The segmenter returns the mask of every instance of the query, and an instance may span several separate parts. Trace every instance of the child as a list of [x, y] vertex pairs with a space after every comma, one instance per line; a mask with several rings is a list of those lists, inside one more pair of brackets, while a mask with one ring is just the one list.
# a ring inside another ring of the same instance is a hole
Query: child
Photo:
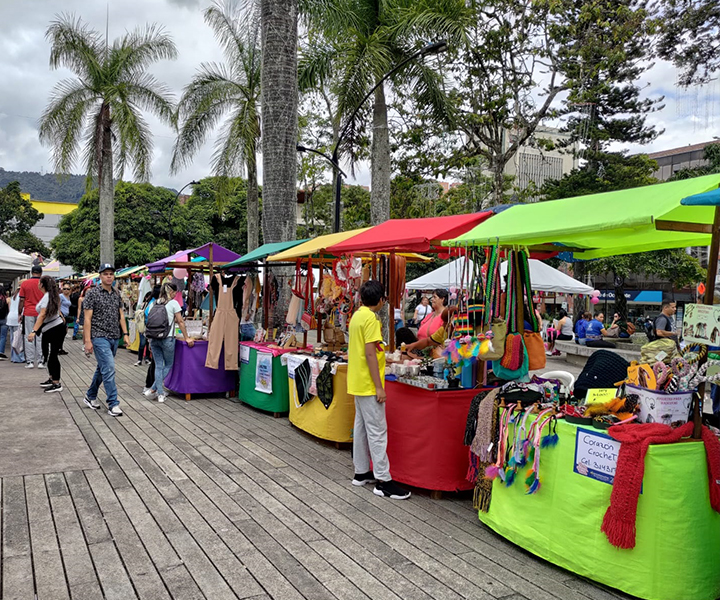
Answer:
[[[386, 394], [383, 387], [385, 362], [381, 325], [376, 313], [380, 310], [384, 302], [384, 289], [378, 281], [371, 280], [362, 285], [360, 293], [362, 305], [352, 317], [349, 328], [348, 371], [348, 394], [354, 396], [356, 412], [354, 426], [353, 457], [355, 472], [352, 484], [358, 486], [375, 483], [374, 494], [400, 500], [410, 498], [410, 493], [399, 486], [391, 479], [387, 454], [387, 427], [385, 409]], [[373, 470], [369, 469], [372, 458]]]

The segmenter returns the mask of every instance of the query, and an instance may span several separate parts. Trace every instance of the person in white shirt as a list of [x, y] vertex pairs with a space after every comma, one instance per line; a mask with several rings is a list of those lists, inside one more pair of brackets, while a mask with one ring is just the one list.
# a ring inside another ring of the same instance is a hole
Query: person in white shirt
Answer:
[[[11, 346], [16, 332], [20, 328], [19, 310], [20, 298], [19, 293], [20, 291], [19, 286], [13, 293], [9, 302], [9, 311], [7, 317], [8, 336]], [[18, 352], [13, 348], [11, 348], [11, 362], [16, 363], [25, 363], [24, 349]], [[24, 338], [22, 338], [22, 344], [24, 347]]]
[[60, 293], [56, 281], [52, 277], [45, 275], [40, 278], [39, 290], [44, 294], [36, 305], [38, 315], [32, 330], [28, 335], [28, 342], [33, 343], [36, 336], [41, 335], [41, 348], [43, 356], [47, 356], [47, 367], [49, 374], [49, 378], [40, 384], [45, 393], [61, 392], [63, 389], [60, 381], [61, 367], [58, 355], [64, 337], [66, 333], [66, 323], [61, 311]]
[[413, 317], [414, 324], [418, 327], [427, 316], [433, 312], [433, 309], [427, 296], [422, 296], [420, 303], [416, 307]]
[[194, 346], [194, 341], [188, 335], [181, 311], [181, 306], [175, 298], [177, 293], [177, 286], [171, 282], [166, 282], [162, 286], [157, 303], [165, 305], [170, 329], [169, 335], [164, 338], [151, 338], [146, 330], [156, 367], [154, 384], [144, 395], [149, 399], [155, 399], [159, 402], [164, 402], [168, 393], [164, 386], [164, 380], [170, 372], [174, 361], [175, 347], [175, 322], [178, 325], [189, 347]]

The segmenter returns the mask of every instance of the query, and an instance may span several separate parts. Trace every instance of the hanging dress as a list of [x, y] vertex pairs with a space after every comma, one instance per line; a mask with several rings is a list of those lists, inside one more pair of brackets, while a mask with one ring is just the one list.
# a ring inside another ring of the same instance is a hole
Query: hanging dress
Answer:
[[219, 275], [216, 275], [218, 286], [217, 308], [209, 334], [209, 342], [205, 366], [212, 369], [218, 369], [220, 354], [224, 346], [224, 367], [226, 371], [238, 369], [239, 318], [233, 303], [233, 291], [240, 278], [235, 277], [230, 287], [223, 285]]

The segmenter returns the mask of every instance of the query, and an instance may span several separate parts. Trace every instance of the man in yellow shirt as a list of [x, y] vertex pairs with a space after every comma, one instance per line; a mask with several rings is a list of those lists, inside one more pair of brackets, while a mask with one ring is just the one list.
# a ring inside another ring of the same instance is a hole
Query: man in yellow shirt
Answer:
[[[374, 494], [395, 499], [408, 499], [411, 493], [392, 482], [387, 454], [387, 425], [385, 411], [386, 394], [384, 388], [385, 359], [381, 325], [377, 315], [384, 303], [384, 289], [378, 281], [370, 280], [361, 286], [360, 293], [362, 305], [353, 316], [349, 326], [348, 371], [347, 378], [348, 394], [355, 397], [355, 416], [353, 440], [353, 458], [355, 474], [351, 484], [358, 486], [375, 483]], [[371, 458], [373, 470], [369, 469]]]

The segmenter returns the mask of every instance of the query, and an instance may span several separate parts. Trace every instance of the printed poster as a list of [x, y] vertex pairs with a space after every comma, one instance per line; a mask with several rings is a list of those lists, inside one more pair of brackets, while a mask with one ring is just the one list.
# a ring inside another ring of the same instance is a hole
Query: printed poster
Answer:
[[240, 347], [240, 362], [243, 364], [249, 364], [250, 348], [251, 347], [247, 346], [241, 344]]
[[617, 460], [621, 444], [607, 435], [596, 431], [578, 428], [576, 434], [576, 440], [574, 472], [587, 477], [613, 485], [617, 465]]
[[256, 391], [268, 394], [272, 394], [272, 369], [273, 355], [265, 352], [257, 352], [255, 387]]
[[720, 344], [720, 306], [715, 306], [700, 304], [686, 304], [683, 319], [682, 337], [687, 342], [711, 345], [716, 345]]

